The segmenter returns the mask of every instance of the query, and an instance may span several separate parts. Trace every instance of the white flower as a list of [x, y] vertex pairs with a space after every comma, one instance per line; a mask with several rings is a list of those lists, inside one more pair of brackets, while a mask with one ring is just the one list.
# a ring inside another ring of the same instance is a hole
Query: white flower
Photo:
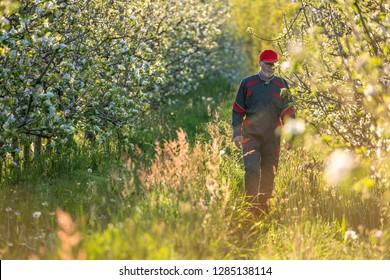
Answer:
[[225, 151], [224, 150], [220, 150], [219, 154], [222, 155], [226, 154], [225, 153]]
[[53, 98], [54, 97], [54, 93], [50, 91], [48, 93], [47, 91], [46, 97], [49, 98]]
[[10, 22], [7, 18], [3, 17], [0, 18], [0, 23], [6, 24], [6, 25], [10, 23]]
[[88, 173], [92, 173], [92, 169], [90, 168], [88, 169], [87, 170]]
[[358, 236], [356, 232], [352, 230], [347, 230], [345, 234], [344, 240], [354, 240], [358, 239]]
[[64, 80], [69, 80], [70, 78], [70, 74], [66, 73], [65, 73], [63, 77]]
[[284, 61], [281, 65], [282, 72], [283, 71], [287, 71], [291, 66], [291, 62], [289, 61]]
[[42, 8], [38, 8], [36, 11], [39, 15], [43, 13], [45, 10]]
[[382, 230], [377, 230], [373, 233], [375, 233], [374, 236], [379, 239], [380, 238], [384, 237], [383, 236], [383, 234]]
[[54, 10], [55, 8], [54, 4], [51, 2], [50, 1], [47, 5], [47, 8], [51, 10]]
[[32, 215], [34, 219], [39, 219], [41, 215], [41, 212], [37, 211], [32, 214]]
[[364, 91], [364, 94], [370, 101], [375, 92], [375, 89], [373, 85], [372, 84], [368, 84]]
[[55, 111], [55, 108], [52, 106], [51, 105], [48, 109], [50, 115], [53, 115]]
[[250, 33], [254, 33], [253, 28], [251, 27], [247, 27], [247, 28], [246, 32]]
[[345, 150], [338, 149], [331, 154], [326, 167], [325, 174], [326, 179], [329, 184], [336, 185], [340, 184], [343, 180], [347, 178], [352, 169], [356, 167], [357, 164], [355, 155], [349, 151]]
[[12, 116], [11, 116], [7, 119], [7, 123], [9, 123], [10, 124], [15, 122], [16, 120], [16, 118]]
[[303, 120], [299, 119], [290, 119], [283, 128], [283, 131], [288, 134], [293, 135], [300, 135], [304, 133], [305, 131], [305, 123]]
[[21, 44], [24, 46], [28, 46], [29, 44], [28, 40], [25, 39], [21, 41]]

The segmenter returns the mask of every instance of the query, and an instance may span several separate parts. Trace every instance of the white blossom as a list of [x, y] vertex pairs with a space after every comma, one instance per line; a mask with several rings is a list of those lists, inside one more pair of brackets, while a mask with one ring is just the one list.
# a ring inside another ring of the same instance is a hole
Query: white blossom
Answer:
[[354, 240], [358, 239], [358, 236], [356, 232], [352, 230], [348, 230], [345, 233], [345, 235], [344, 239], [347, 240]]
[[356, 157], [351, 151], [338, 149], [331, 154], [326, 167], [325, 172], [325, 178], [328, 183], [332, 185], [338, 185], [347, 178], [352, 170], [356, 167], [357, 163]]
[[290, 119], [285, 125], [283, 128], [283, 131], [288, 134], [293, 135], [300, 135], [304, 133], [305, 131], [305, 123], [303, 120], [299, 119]]
[[41, 212], [39, 211], [37, 211], [32, 214], [32, 215], [34, 219], [39, 219], [41, 215]]

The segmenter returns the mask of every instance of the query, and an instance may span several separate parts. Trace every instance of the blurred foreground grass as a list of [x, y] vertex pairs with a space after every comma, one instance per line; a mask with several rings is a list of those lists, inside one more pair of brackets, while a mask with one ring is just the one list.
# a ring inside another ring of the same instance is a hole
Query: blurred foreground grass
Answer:
[[197, 91], [164, 106], [146, 119], [139, 134], [133, 136], [135, 146], [112, 149], [112, 154], [105, 154], [103, 148], [74, 150], [71, 155], [61, 156], [50, 162], [42, 160], [42, 164], [14, 175], [0, 190], [1, 213], [0, 224], [0, 259], [292, 259], [390, 259], [390, 231], [383, 192], [362, 193], [350, 188], [337, 188], [328, 185], [323, 178], [325, 158], [320, 149], [312, 149], [303, 138], [297, 139], [292, 151], [283, 150], [270, 215], [258, 221], [249, 213], [243, 194], [243, 170], [240, 154], [230, 140], [230, 108], [234, 90], [227, 81], [215, 81], [204, 85]]

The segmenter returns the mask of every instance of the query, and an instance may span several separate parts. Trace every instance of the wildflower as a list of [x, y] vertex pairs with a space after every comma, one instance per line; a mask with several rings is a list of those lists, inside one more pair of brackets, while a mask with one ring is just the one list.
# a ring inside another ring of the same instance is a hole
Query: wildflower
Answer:
[[356, 232], [352, 230], [347, 230], [345, 234], [344, 240], [354, 240], [358, 239], [358, 236]]
[[248, 26], [246, 32], [250, 33], [254, 33], [254, 32], [253, 28], [249, 26], [249, 28]]
[[289, 134], [290, 135], [300, 135], [304, 133], [305, 129], [305, 124], [303, 120], [297, 119], [290, 119], [286, 124], [283, 129], [285, 133]]
[[369, 102], [371, 100], [375, 92], [375, 89], [373, 85], [369, 84], [368, 85], [364, 91], [364, 95], [368, 98]]
[[287, 71], [291, 66], [291, 62], [289, 61], [284, 61], [281, 65], [281, 67], [283, 71]]
[[87, 171], [88, 173], [92, 173], [92, 169], [90, 168], [88, 168]]
[[41, 212], [37, 211], [32, 214], [32, 215], [34, 219], [39, 219], [41, 215]]
[[225, 154], [225, 151], [224, 150], [220, 150], [219, 154], [221, 155], [221, 156]]
[[328, 183], [334, 185], [338, 185], [347, 178], [352, 169], [356, 167], [356, 158], [350, 151], [338, 149], [331, 154], [326, 167], [325, 173], [325, 177]]
[[383, 233], [382, 230], [375, 230], [374, 232], [374, 236], [379, 239], [383, 237]]
[[10, 207], [6, 207], [5, 210], [7, 212], [11, 212], [12, 210], [12, 208]]

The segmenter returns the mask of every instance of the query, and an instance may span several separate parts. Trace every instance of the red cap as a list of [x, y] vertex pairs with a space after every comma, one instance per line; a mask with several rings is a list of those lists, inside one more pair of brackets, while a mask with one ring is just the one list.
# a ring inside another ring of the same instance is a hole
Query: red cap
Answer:
[[277, 62], [278, 60], [278, 56], [276, 52], [272, 50], [265, 50], [260, 54], [259, 59], [259, 65], [261, 61], [268, 62]]

